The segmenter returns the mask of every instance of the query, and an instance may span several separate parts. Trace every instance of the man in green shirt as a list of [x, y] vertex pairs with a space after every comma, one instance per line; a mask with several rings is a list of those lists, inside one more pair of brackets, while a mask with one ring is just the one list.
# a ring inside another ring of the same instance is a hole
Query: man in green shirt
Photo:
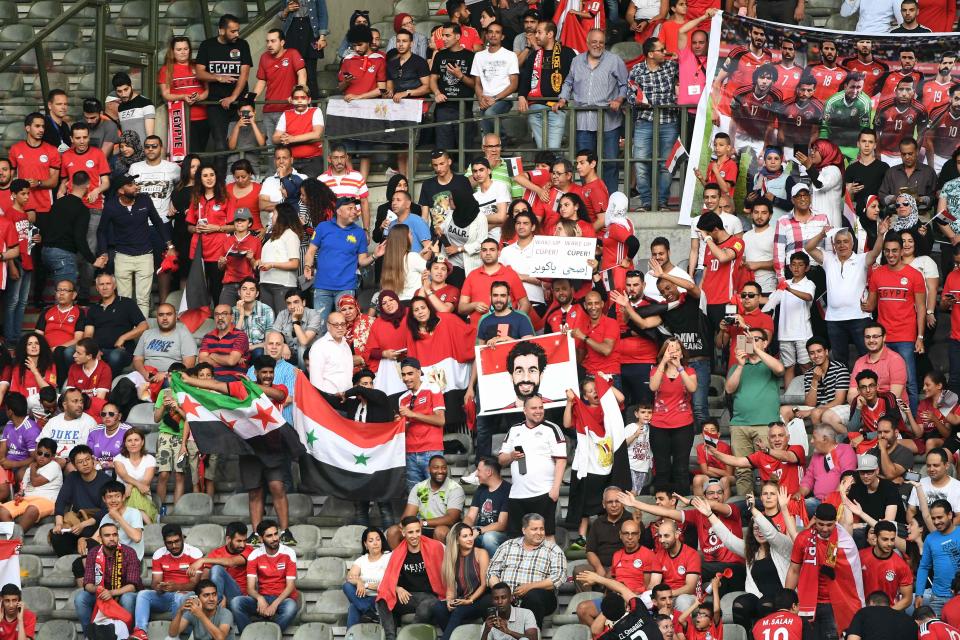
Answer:
[[[779, 379], [784, 373], [784, 365], [765, 351], [769, 341], [769, 335], [765, 329], [753, 328], [745, 338], [744, 344], [735, 350], [736, 364], [731, 365], [725, 385], [725, 392], [733, 397], [733, 413], [730, 421], [731, 445], [733, 455], [746, 457], [758, 450], [758, 440], [761, 446], [766, 446], [769, 424], [780, 420], [779, 413], [780, 396]], [[754, 492], [752, 468], [737, 468], [736, 473], [737, 493], [742, 496]]]
[[863, 92], [864, 76], [859, 72], [850, 72], [844, 81], [843, 90], [830, 97], [824, 106], [820, 137], [834, 141], [849, 162], [855, 161], [858, 153], [857, 140], [860, 130], [871, 126], [871, 118], [872, 106], [870, 98]]

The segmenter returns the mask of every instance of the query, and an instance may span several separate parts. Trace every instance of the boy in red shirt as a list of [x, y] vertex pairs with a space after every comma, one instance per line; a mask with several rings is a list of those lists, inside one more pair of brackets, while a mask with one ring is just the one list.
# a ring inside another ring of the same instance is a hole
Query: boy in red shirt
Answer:
[[742, 238], [730, 234], [724, 229], [722, 220], [717, 213], [709, 212], [699, 215], [696, 226], [706, 247], [704, 262], [703, 278], [701, 284], [702, 295], [706, 298], [708, 319], [711, 329], [715, 332], [719, 329], [721, 321], [726, 317], [726, 305], [735, 303], [735, 276], [742, 263], [744, 244]]
[[7, 310], [4, 319], [4, 337], [8, 344], [16, 344], [20, 337], [25, 309], [30, 292], [34, 267], [31, 252], [39, 231], [33, 224], [39, 211], [31, 208], [31, 201], [35, 196], [27, 179], [19, 178], [12, 181], [10, 189], [12, 196], [12, 205], [1, 213], [15, 226], [19, 241], [20, 257], [7, 263], [7, 283], [5, 301]]
[[721, 600], [719, 596], [719, 588], [721, 577], [718, 573], [711, 581], [712, 591], [712, 605], [705, 603], [695, 602], [681, 614], [678, 621], [685, 626], [685, 640], [723, 640], [723, 630], [721, 604]]
[[716, 134], [713, 143], [715, 158], [708, 163], [706, 177], [697, 168], [693, 171], [703, 186], [712, 182], [720, 186], [721, 192], [733, 198], [737, 180], [739, 167], [734, 154], [734, 150], [729, 135], [723, 132]]
[[296, 554], [293, 549], [281, 543], [279, 526], [274, 520], [263, 520], [257, 528], [257, 533], [263, 542], [262, 546], [254, 550], [247, 559], [246, 587], [247, 595], [238, 596], [230, 606], [238, 631], [242, 633], [254, 615], [277, 624], [282, 632], [291, 624], [297, 613], [297, 592], [295, 585], [297, 574]]
[[865, 592], [883, 591], [890, 599], [892, 608], [903, 611], [913, 603], [913, 593], [914, 575], [908, 564], [895, 550], [895, 542], [897, 537], [896, 524], [890, 521], [881, 520], [873, 527], [875, 542], [873, 546], [859, 550], [863, 575], [863, 587]]
[[694, 495], [703, 496], [705, 485], [712, 479], [719, 479], [722, 490], [723, 502], [730, 498], [731, 486], [733, 479], [733, 467], [723, 462], [706, 450], [708, 445], [720, 452], [732, 456], [732, 450], [729, 444], [721, 440], [719, 427], [715, 421], [708, 420], [703, 423], [702, 431], [704, 442], [696, 445], [696, 455], [699, 466], [699, 473], [694, 476], [692, 486]]
[[422, 370], [420, 362], [415, 358], [409, 357], [402, 360], [400, 368], [401, 379], [408, 389], [398, 397], [398, 413], [407, 420], [406, 433], [406, 474], [408, 491], [419, 482], [429, 478], [427, 465], [423, 462], [437, 455], [443, 455], [443, 430], [445, 422], [445, 407], [443, 395], [422, 384]]
[[31, 640], [36, 637], [36, 615], [22, 604], [20, 588], [10, 582], [0, 589], [0, 602], [2, 602], [2, 616], [0, 616], [0, 640], [17, 640], [24, 638]]
[[63, 155], [61, 161], [60, 176], [67, 179], [61, 181], [57, 198], [65, 196], [73, 187], [73, 176], [80, 171], [86, 173], [90, 179], [88, 191], [83, 201], [87, 208], [97, 212], [102, 211], [104, 204], [103, 194], [109, 186], [110, 166], [104, 153], [99, 147], [91, 146], [90, 141], [89, 126], [84, 122], [76, 122], [71, 127], [71, 138], [72, 146]]
[[227, 249], [225, 254], [218, 259], [218, 267], [224, 271], [223, 282], [219, 300], [219, 304], [235, 306], [239, 296], [239, 287], [242, 280], [248, 277], [255, 277], [254, 270], [254, 264], [260, 258], [262, 246], [260, 239], [249, 231], [252, 221], [252, 214], [248, 208], [239, 208], [234, 215], [235, 230], [232, 236], [228, 236], [225, 245]]
[[589, 150], [579, 150], [575, 159], [576, 170], [582, 181], [582, 187], [581, 196], [587, 207], [587, 212], [594, 226], [594, 230], [598, 232], [604, 228], [605, 224], [604, 218], [609, 197], [609, 192], [606, 185], [597, 173], [598, 158], [595, 151]]

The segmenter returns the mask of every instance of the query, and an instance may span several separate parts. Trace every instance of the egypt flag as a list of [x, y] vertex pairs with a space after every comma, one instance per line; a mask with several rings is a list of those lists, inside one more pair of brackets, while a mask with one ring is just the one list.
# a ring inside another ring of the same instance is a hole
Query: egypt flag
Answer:
[[281, 412], [253, 380], [241, 379], [227, 384], [230, 392], [226, 394], [194, 387], [184, 383], [179, 373], [174, 373], [170, 379], [170, 387], [175, 394], [198, 448], [202, 453], [254, 455], [260, 457], [266, 467], [278, 466], [301, 455], [304, 449], [291, 425], [286, 422]]
[[[465, 322], [454, 313], [437, 313], [438, 323], [430, 333], [418, 333], [416, 339], [408, 339], [408, 355], [419, 360], [422, 370], [424, 383], [444, 394], [457, 390], [465, 390], [469, 383], [476, 339], [476, 327]], [[383, 359], [380, 365], [374, 387], [389, 394], [405, 391], [406, 387], [399, 378], [399, 362]]]
[[826, 582], [838, 631], [842, 635], [849, 625], [855, 613], [864, 606], [862, 566], [858, 549], [851, 536], [843, 527], [837, 526], [828, 538], [824, 539], [812, 528], [800, 531], [794, 543], [791, 561], [801, 565], [797, 589], [800, 616], [815, 618], [821, 573], [829, 578]]
[[324, 116], [327, 134], [333, 136], [349, 135], [351, 139], [373, 142], [407, 144], [408, 140], [408, 129], [402, 128], [419, 124], [422, 118], [424, 101], [416, 99], [405, 99], [395, 102], [391, 99], [370, 99], [348, 102], [340, 98], [330, 98]]
[[577, 442], [571, 468], [576, 478], [582, 479], [589, 475], [606, 475], [616, 472], [621, 476], [617, 479], [611, 478], [608, 483], [620, 486], [629, 486], [630, 479], [628, 458], [624, 447], [625, 431], [622, 410], [614, 388], [603, 375], [597, 375], [594, 382], [600, 405], [594, 406], [589, 405], [581, 398], [577, 398], [572, 413]]
[[678, 138], [675, 142], [666, 160], [666, 167], [668, 172], [672, 174], [681, 160], [689, 154], [680, 139]]
[[185, 288], [182, 295], [178, 315], [180, 320], [191, 333], [196, 331], [210, 315], [210, 297], [205, 276], [202, 247], [203, 235], [196, 235], [197, 243], [193, 260], [192, 260]]
[[405, 420], [399, 419], [390, 423], [365, 423], [347, 419], [335, 411], [301, 371], [296, 376], [293, 410], [295, 430], [307, 451], [300, 459], [301, 483], [312, 491], [352, 501], [391, 499], [405, 493]]
[[19, 558], [22, 541], [18, 539], [13, 539], [9, 540], [0, 540], [0, 584], [14, 584], [19, 587], [21, 584], [21, 571]]
[[842, 214], [847, 226], [851, 229], [857, 229], [859, 226], [858, 219], [856, 213], [856, 209], [851, 197], [849, 191], [845, 191], [844, 201]]

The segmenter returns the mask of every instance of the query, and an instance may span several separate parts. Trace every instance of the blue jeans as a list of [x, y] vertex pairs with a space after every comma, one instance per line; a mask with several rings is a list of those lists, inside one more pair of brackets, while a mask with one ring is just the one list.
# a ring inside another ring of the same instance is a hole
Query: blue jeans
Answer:
[[223, 566], [215, 565], [210, 568], [209, 579], [217, 586], [218, 596], [218, 600], [226, 599], [228, 604], [235, 598], [242, 595], [241, 589], [235, 580]]
[[427, 469], [430, 458], [437, 455], [443, 455], [443, 450], [437, 451], [413, 452], [406, 453], [406, 468], [407, 488], [408, 492], [417, 483], [430, 477]]
[[480, 534], [476, 539], [476, 543], [486, 550], [491, 557], [493, 556], [499, 546], [508, 539], [508, 534], [504, 531], [491, 531]]
[[918, 402], [918, 387], [916, 375], [915, 342], [887, 342], [886, 346], [893, 350], [903, 358], [907, 372], [907, 392], [911, 411], [916, 414]]
[[695, 360], [689, 362], [689, 366], [695, 370], [697, 381], [697, 388], [693, 398], [693, 411], [697, 424], [700, 425], [709, 418], [709, 393], [711, 373], [711, 368], [709, 359]]
[[956, 393], [960, 392], [960, 341], [950, 339], [948, 341], [949, 375], [948, 388]]
[[[636, 186], [640, 196], [641, 204], [646, 208], [653, 206], [652, 196], [651, 161], [654, 152], [653, 145], [654, 123], [646, 120], [636, 120], [633, 144], [633, 157], [642, 161], [634, 163], [636, 178]], [[668, 201], [672, 176], [667, 170], [665, 161], [678, 137], [678, 123], [660, 123], [659, 128], [657, 153], [658, 157], [658, 206], [663, 207]]]
[[375, 596], [370, 595], [362, 597], [357, 596], [356, 589], [356, 585], [345, 581], [342, 589], [349, 602], [346, 627], [349, 628], [360, 622], [361, 616], [365, 613], [375, 609]]
[[[490, 116], [501, 115], [509, 112], [512, 107], [512, 103], [505, 100], [499, 100], [485, 110], [479, 109], [480, 116]], [[483, 134], [494, 133], [494, 124], [497, 120], [492, 118], [481, 121], [480, 127]]]
[[107, 349], [102, 349], [102, 356], [104, 360], [110, 366], [113, 376], [116, 377], [128, 366], [132, 363], [133, 357], [132, 353], [124, 348], [111, 348]]
[[436, 601], [430, 609], [432, 623], [444, 630], [437, 640], [444, 640], [452, 634], [453, 630], [473, 620], [482, 619], [486, 614], [487, 609], [491, 604], [491, 597], [486, 594], [470, 605], [463, 605], [448, 609], [445, 601]]
[[17, 265], [20, 270], [20, 277], [17, 281], [8, 279], [6, 291], [4, 295], [4, 336], [8, 345], [15, 345], [20, 337], [26, 306], [30, 295], [33, 272], [23, 270], [18, 260]]
[[[534, 103], [529, 106], [527, 118], [533, 137], [538, 148], [560, 148], [566, 120], [566, 112], [562, 110], [555, 112], [548, 106], [542, 103]], [[546, 145], [543, 144], [543, 121], [545, 115], [547, 139]]]
[[[89, 626], [96, 598], [94, 594], [84, 590], [80, 590], [74, 596], [74, 605], [84, 633], [86, 633]], [[132, 614], [134, 611], [137, 599], [137, 592], [129, 592], [120, 596], [119, 601], [122, 607]]]
[[[602, 133], [603, 164], [599, 171], [610, 194], [621, 191], [619, 179], [620, 160], [619, 141], [623, 134], [623, 126]], [[577, 130], [575, 138], [577, 151], [584, 149], [596, 150], [598, 146], [597, 131]]]
[[67, 280], [76, 285], [78, 278], [77, 258], [74, 254], [62, 249], [54, 247], [43, 247], [41, 254], [42, 261], [44, 266], [47, 270], [47, 278], [55, 285], [61, 281]]
[[856, 348], [858, 357], [866, 353], [863, 332], [865, 327], [871, 321], [870, 317], [852, 320], [836, 321], [826, 321], [827, 329], [831, 352], [831, 359], [840, 362], [846, 366], [850, 367], [850, 344], [853, 343]]
[[326, 321], [329, 314], [335, 310], [337, 301], [344, 295], [355, 296], [355, 290], [329, 290], [316, 288], [313, 292], [313, 308], [320, 313], [321, 321], [321, 328], [318, 337], [326, 334]]
[[146, 590], [136, 593], [135, 618], [135, 628], [146, 630], [150, 621], [151, 613], [158, 612], [167, 612], [173, 616], [186, 599], [194, 595], [192, 592], [159, 592], [152, 590]]
[[950, 600], [952, 596], [940, 596], [930, 593], [930, 595], [924, 597], [924, 604], [930, 606], [938, 617], [941, 615], [942, 610], [946, 603]]
[[[239, 596], [229, 603], [229, 608], [233, 614], [238, 631], [242, 633], [243, 629], [251, 623], [250, 617], [257, 616], [257, 600], [250, 596]], [[286, 598], [279, 606], [276, 613], [270, 620], [279, 626], [282, 632], [288, 627], [296, 616], [298, 611], [296, 599]], [[262, 595], [267, 603], [272, 604], [278, 596]]]

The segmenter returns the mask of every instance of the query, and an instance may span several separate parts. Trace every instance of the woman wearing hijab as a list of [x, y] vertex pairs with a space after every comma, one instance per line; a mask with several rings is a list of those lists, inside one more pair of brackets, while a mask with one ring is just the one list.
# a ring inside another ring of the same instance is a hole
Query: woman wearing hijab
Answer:
[[863, 210], [857, 212], [859, 227], [856, 237], [857, 239], [857, 249], [861, 252], [869, 252], [875, 245], [878, 240], [878, 228], [880, 208], [880, 201], [878, 195], [869, 195], [866, 200], [865, 205]]
[[[368, 10], [361, 10], [357, 9], [351, 14], [347, 31], [348, 34], [351, 28], [358, 24], [370, 25]], [[352, 52], [352, 47], [345, 35], [340, 44], [337, 51], [337, 55], [338, 59], [342, 59]]]
[[141, 141], [138, 133], [134, 131], [126, 131], [121, 134], [119, 141], [119, 151], [114, 158], [114, 167], [111, 177], [115, 179], [128, 173], [130, 166], [145, 159], [145, 156]]
[[453, 210], [441, 223], [434, 228], [440, 246], [452, 266], [447, 282], [461, 289], [467, 274], [480, 266], [480, 244], [489, 236], [486, 216], [480, 214], [479, 206], [470, 190], [458, 185], [451, 190]]
[[895, 216], [891, 218], [890, 230], [899, 233], [911, 230], [918, 241], [915, 247], [914, 255], [929, 255], [932, 248], [932, 236], [928, 226], [919, 220], [918, 205], [917, 201], [913, 195], [906, 193], [897, 194], [895, 202]]
[[812, 194], [811, 208], [815, 213], [825, 214], [832, 227], [839, 228], [843, 222], [842, 208], [843, 204], [843, 173], [844, 167], [843, 156], [838, 146], [827, 139], [817, 139], [810, 145], [809, 156], [798, 152], [795, 157], [806, 169], [811, 180]]
[[414, 18], [409, 13], [399, 13], [394, 16], [393, 23], [394, 35], [390, 38], [385, 52], [389, 52], [396, 49], [396, 33], [402, 30], [406, 30], [413, 35], [413, 39], [411, 49], [412, 53], [421, 57], [426, 60], [428, 56], [428, 41], [426, 36], [416, 30]]
[[380, 291], [377, 305], [378, 315], [371, 328], [367, 344], [367, 365], [375, 373], [379, 372], [381, 360], [392, 360], [398, 362], [406, 355], [408, 331], [405, 322], [406, 311], [401, 304], [400, 298], [394, 290], [385, 289]]

